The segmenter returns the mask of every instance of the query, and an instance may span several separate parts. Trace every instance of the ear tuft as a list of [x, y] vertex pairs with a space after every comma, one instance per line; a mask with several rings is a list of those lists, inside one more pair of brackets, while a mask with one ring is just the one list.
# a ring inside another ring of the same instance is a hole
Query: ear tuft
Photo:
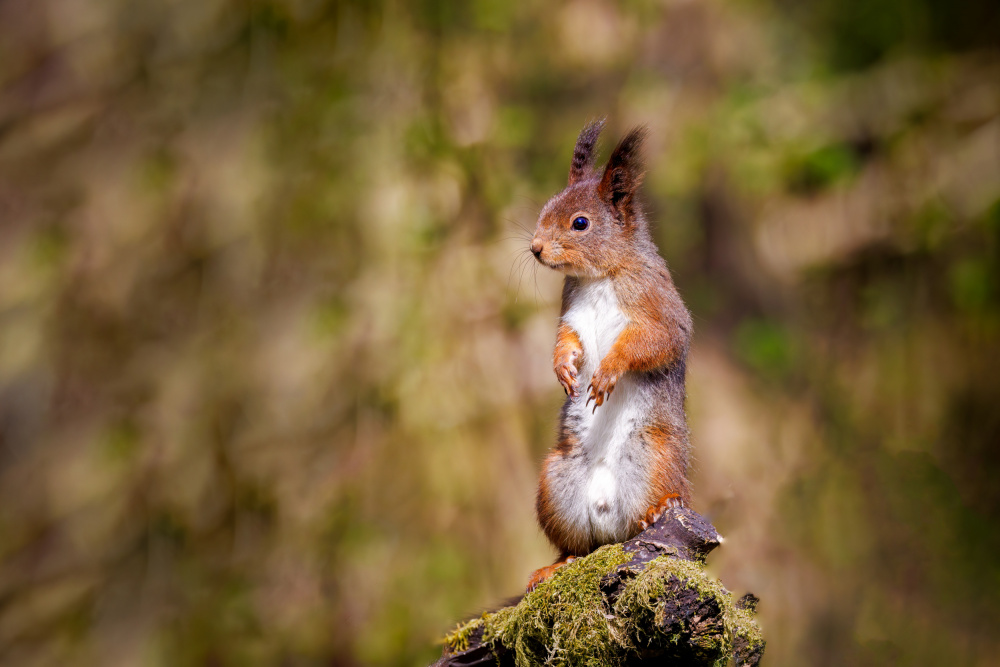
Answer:
[[618, 144], [613, 151], [606, 166], [597, 192], [602, 199], [609, 203], [622, 221], [629, 218], [633, 212], [635, 196], [644, 174], [641, 151], [647, 132], [645, 127], [636, 127], [629, 132]]
[[595, 159], [595, 147], [605, 122], [603, 118], [592, 122], [583, 128], [579, 136], [575, 147], [569, 175], [568, 184], [572, 185], [586, 178], [590, 175]]

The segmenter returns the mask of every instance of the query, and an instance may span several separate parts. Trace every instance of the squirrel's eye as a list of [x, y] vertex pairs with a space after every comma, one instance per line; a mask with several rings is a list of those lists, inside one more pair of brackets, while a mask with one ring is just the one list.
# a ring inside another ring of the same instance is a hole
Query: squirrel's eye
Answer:
[[587, 230], [590, 222], [586, 217], [581, 216], [574, 219], [572, 223], [572, 229], [579, 231]]

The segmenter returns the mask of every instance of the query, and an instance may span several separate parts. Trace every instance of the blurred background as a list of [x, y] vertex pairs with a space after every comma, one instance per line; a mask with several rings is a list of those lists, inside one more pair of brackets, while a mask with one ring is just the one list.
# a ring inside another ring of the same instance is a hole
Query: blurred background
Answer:
[[462, 617], [521, 590], [529, 573], [555, 556], [534, 524], [533, 502], [538, 464], [553, 440], [561, 392], [550, 363], [561, 277], [533, 263], [526, 243], [541, 205], [565, 184], [574, 138], [588, 119], [609, 116], [605, 148], [634, 123], [651, 128], [645, 196], [656, 238], [697, 321], [688, 382], [696, 507], [728, 538], [709, 565], [732, 591], [758, 594], [770, 665], [997, 665], [1000, 619], [1000, 65], [998, 6], [989, 0], [653, 0], [329, 2], [318, 0], [1, 0], [0, 5], [0, 663], [14, 665], [422, 665], [436, 658], [436, 640]]

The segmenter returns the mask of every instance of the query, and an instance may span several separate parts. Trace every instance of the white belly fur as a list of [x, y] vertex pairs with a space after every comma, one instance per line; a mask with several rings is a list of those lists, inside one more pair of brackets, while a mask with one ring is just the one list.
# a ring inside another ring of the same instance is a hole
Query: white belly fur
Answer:
[[578, 335], [584, 350], [583, 362], [579, 372], [581, 395], [570, 405], [570, 414], [579, 419], [578, 433], [583, 455], [566, 460], [560, 474], [566, 503], [564, 515], [599, 542], [608, 542], [626, 540], [637, 519], [645, 510], [646, 457], [641, 448], [627, 446], [629, 438], [648, 412], [649, 401], [633, 374], [627, 373], [619, 380], [614, 391], [595, 412], [593, 402], [586, 406], [587, 388], [596, 369], [628, 322], [619, 305], [610, 280], [583, 281], [563, 319]]

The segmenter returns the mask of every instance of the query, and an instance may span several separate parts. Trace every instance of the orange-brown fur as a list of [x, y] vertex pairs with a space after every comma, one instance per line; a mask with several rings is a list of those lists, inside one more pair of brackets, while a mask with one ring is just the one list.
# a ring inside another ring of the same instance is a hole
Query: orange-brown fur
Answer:
[[[561, 554], [561, 560], [534, 573], [529, 589], [549, 576], [569, 556], [582, 556], [608, 540], [599, 536], [606, 512], [612, 512], [614, 533], [626, 539], [651, 524], [667, 507], [690, 503], [690, 489], [686, 474], [689, 448], [684, 405], [685, 362], [691, 334], [691, 319], [649, 234], [648, 225], [635, 197], [643, 175], [638, 153], [645, 133], [634, 129], [616, 147], [602, 172], [593, 171], [595, 144], [603, 122], [586, 126], [578, 139], [567, 188], [545, 205], [530, 248], [540, 262], [566, 274], [553, 363], [555, 375], [567, 394], [556, 445], [544, 462], [537, 495], [537, 516], [542, 529]], [[616, 336], [600, 359], [590, 358], [573, 321], [589, 327], [590, 355], [601, 349], [600, 337], [610, 331]], [[609, 405], [612, 395], [625, 376], [629, 378], [628, 395]], [[643, 503], [608, 508], [606, 502], [638, 497]], [[596, 501], [573, 485], [578, 478], [595, 489]], [[586, 398], [581, 396], [583, 368], [592, 369]], [[580, 410], [592, 404], [592, 411], [614, 410], [591, 419]], [[573, 221], [583, 217], [588, 223], [583, 230], [575, 228]], [[615, 443], [613, 449], [601, 440], [602, 433]], [[595, 503], [581, 508], [578, 503]]]

